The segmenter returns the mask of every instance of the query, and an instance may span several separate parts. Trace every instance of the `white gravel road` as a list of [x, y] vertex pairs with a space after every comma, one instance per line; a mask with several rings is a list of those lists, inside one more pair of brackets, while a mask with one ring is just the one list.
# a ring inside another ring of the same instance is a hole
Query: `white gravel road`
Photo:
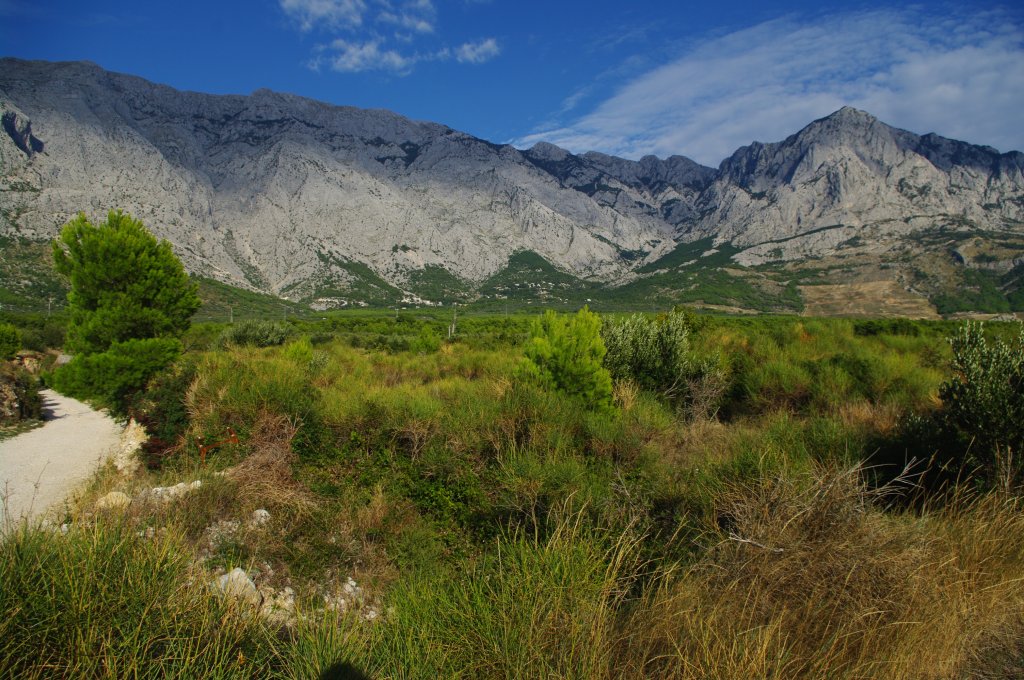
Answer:
[[49, 390], [41, 390], [46, 423], [41, 427], [0, 442], [0, 493], [4, 521], [15, 521], [22, 518], [35, 519], [42, 517], [47, 510], [59, 504], [88, 479], [106, 457], [116, 450], [122, 428], [108, 415], [94, 410], [84, 403]]

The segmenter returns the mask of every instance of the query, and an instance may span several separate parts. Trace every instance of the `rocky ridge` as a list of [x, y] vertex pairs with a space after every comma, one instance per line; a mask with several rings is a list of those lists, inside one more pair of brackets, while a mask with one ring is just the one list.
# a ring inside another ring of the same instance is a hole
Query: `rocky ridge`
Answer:
[[173, 245], [191, 271], [237, 285], [306, 301], [333, 294], [340, 304], [391, 285], [404, 290], [427, 277], [448, 279], [472, 289], [503, 271], [516, 252], [531, 251], [565, 274], [606, 287], [620, 286], [679, 264], [670, 255], [692, 243], [708, 243], [708, 253], [728, 253], [724, 269], [769, 266], [783, 272], [811, 261], [845, 262], [847, 270], [914, 260], [943, 239], [921, 239], [921, 233], [966, 231], [1002, 245], [983, 262], [1013, 262], [1024, 234], [1024, 155], [891, 128], [864, 112], [845, 107], [779, 143], [743, 146], [714, 170], [680, 156], [632, 161], [594, 152], [577, 155], [544, 142], [524, 151], [482, 140], [437, 124], [414, 121], [390, 112], [337, 106], [261, 89], [248, 96], [218, 96], [179, 91], [87, 64], [0, 60], [0, 235], [47, 240], [78, 210], [97, 217], [116, 206], [134, 214]]

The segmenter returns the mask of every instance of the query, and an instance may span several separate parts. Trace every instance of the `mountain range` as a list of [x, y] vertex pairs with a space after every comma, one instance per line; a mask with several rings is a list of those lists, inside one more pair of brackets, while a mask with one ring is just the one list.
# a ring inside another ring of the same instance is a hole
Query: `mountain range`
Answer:
[[578, 155], [544, 142], [526, 150], [483, 140], [436, 123], [415, 121], [388, 111], [337, 106], [261, 89], [247, 96], [187, 93], [83, 62], [53, 63], [0, 59], [0, 237], [8, 254], [0, 258], [1, 282], [9, 300], [38, 298], [46, 272], [14, 256], [52, 239], [67, 220], [79, 211], [100, 219], [110, 208], [124, 209], [171, 243], [189, 270], [199, 276], [325, 308], [351, 305], [502, 300], [633, 305], [702, 304], [726, 309], [927, 315], [939, 312], [1024, 310], [1024, 155], [891, 127], [865, 112], [846, 107], [779, 142], [744, 145], [714, 169], [680, 156], [630, 160], [593, 152]]

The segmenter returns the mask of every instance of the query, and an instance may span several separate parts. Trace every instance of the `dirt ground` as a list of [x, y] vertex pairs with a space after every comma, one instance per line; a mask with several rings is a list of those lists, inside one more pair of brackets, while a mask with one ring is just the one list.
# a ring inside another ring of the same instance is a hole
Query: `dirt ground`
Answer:
[[109, 415], [94, 410], [84, 403], [61, 395], [51, 390], [42, 390], [45, 422], [42, 427], [21, 434], [0, 443], [0, 495], [4, 523], [9, 524], [24, 518], [31, 520], [41, 518], [50, 510], [61, 503], [79, 486], [84, 483], [107, 457], [117, 449], [122, 428]]

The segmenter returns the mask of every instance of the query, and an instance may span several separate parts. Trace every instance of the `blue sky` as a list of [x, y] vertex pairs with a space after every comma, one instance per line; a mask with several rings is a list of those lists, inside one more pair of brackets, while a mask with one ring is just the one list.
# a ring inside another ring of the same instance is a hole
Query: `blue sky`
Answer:
[[134, 74], [182, 89], [216, 93], [247, 93], [264, 86], [338, 104], [389, 109], [413, 118], [439, 122], [492, 141], [527, 146], [544, 139], [578, 152], [592, 149], [629, 157], [682, 154], [714, 167], [739, 146], [755, 140], [776, 141], [847, 103], [867, 110], [888, 123], [920, 133], [931, 132], [1007, 150], [1024, 148], [1024, 11], [1018, 3], [781, 2], [645, 2], [492, 0], [179, 0], [175, 2], [0, 0], [0, 55], [53, 60], [91, 60], [110, 70]]

